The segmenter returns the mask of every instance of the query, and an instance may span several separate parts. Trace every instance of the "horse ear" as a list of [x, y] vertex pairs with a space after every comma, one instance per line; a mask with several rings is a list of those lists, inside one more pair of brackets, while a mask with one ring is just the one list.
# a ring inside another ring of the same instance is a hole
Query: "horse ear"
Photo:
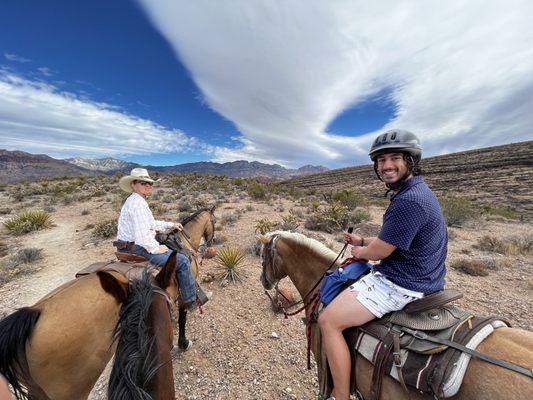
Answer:
[[165, 265], [157, 275], [155, 278], [155, 280], [160, 288], [165, 289], [170, 286], [171, 286], [176, 269], [177, 261], [177, 252], [173, 251], [169, 257]]
[[265, 244], [269, 243], [271, 239], [268, 237], [264, 235], [260, 235], [258, 238], [258, 239], [261, 243]]
[[100, 283], [104, 291], [115, 297], [118, 303], [122, 303], [126, 300], [128, 293], [128, 289], [129, 285], [127, 281], [116, 276], [106, 271], [99, 271], [95, 274], [99, 277]]

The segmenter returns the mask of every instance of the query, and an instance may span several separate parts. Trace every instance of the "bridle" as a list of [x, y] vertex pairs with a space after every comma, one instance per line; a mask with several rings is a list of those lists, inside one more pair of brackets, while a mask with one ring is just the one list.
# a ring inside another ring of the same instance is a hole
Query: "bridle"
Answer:
[[[278, 285], [282, 278], [278, 280], [275, 284], [268, 277], [266, 273], [266, 262], [269, 264], [274, 276], [281, 275], [279, 267], [275, 264], [276, 250], [276, 243], [280, 235], [273, 235], [271, 241], [263, 247], [263, 276], [265, 280], [269, 285], [274, 286], [275, 294], [274, 299], [266, 289], [265, 293], [273, 303], [276, 303], [278, 307], [282, 309], [286, 319], [290, 316], [294, 316], [301, 312], [314, 303], [318, 298], [319, 292], [315, 290], [323, 280], [325, 274], [330, 268], [334, 266], [338, 259], [342, 257], [347, 247], [348, 243], [345, 244], [340, 252], [308, 292], [299, 301], [291, 302], [279, 289]], [[288, 306], [284, 306], [279, 299], [281, 295], [289, 304]], [[304, 304], [295, 311], [289, 312], [288, 310], [302, 303]], [[308, 300], [308, 298], [314, 291], [314, 293]]]

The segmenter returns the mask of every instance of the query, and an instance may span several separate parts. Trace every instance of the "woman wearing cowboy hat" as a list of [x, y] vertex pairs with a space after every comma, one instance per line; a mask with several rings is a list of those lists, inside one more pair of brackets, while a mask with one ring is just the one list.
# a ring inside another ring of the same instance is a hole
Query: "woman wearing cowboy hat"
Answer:
[[[155, 181], [151, 179], [146, 169], [142, 168], [133, 168], [130, 175], [120, 178], [119, 187], [126, 192], [132, 193], [123, 204], [119, 217], [117, 238], [118, 242], [125, 242], [128, 246], [124, 251], [145, 257], [152, 263], [159, 266], [164, 266], [172, 252], [164, 245], [160, 245], [155, 238], [156, 232], [171, 229], [183, 229], [182, 225], [177, 223], [155, 220], [147, 202], [146, 197], [150, 195]], [[197, 296], [195, 279], [192, 274], [190, 266], [190, 260], [182, 254], [178, 253], [177, 275], [181, 294], [184, 302], [194, 308]]]

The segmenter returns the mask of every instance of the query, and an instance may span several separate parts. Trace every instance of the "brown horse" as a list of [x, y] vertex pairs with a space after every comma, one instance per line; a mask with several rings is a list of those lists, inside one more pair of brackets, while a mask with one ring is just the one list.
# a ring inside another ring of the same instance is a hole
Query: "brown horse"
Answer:
[[[215, 206], [201, 209], [193, 214], [183, 219], [181, 222], [188, 237], [180, 233], [180, 239], [188, 248], [198, 252], [203, 237], [204, 243], [208, 247], [212, 244], [214, 236], [215, 230], [216, 219], [214, 214]], [[187, 310], [181, 302], [178, 307], [179, 312], [178, 323], [178, 348], [182, 350], [188, 350], [193, 342], [186, 338], [186, 326]], [[192, 257], [191, 270], [195, 279], [198, 277], [199, 269], [199, 264], [196, 258]]]
[[[336, 257], [333, 252], [317, 241], [296, 233], [284, 232], [275, 232], [260, 238], [264, 246], [269, 246], [269, 251], [263, 251], [261, 282], [266, 289], [271, 289], [278, 281], [287, 276], [290, 278], [302, 297], [308, 299], [316, 289], [312, 289]], [[482, 399], [505, 399], [524, 400], [533, 398], [533, 384], [531, 378], [503, 368], [472, 358], [460, 389], [453, 399], [469, 400]], [[476, 348], [477, 350], [488, 355], [530, 368], [533, 364], [533, 333], [524, 330], [511, 328], [498, 328]], [[407, 394], [396, 380], [386, 376], [382, 385], [381, 399], [401, 400], [406, 399], [427, 399], [429, 395], [423, 395], [413, 389]], [[325, 389], [325, 354], [321, 352], [320, 331], [316, 323], [312, 327], [312, 340], [311, 347], [318, 367], [320, 392], [319, 399], [329, 396]], [[356, 379], [359, 391], [366, 399], [370, 392], [373, 366], [363, 357], [358, 356], [356, 364]]]
[[130, 286], [127, 298], [120, 311], [120, 317], [115, 332], [119, 339], [108, 387], [108, 400], [143, 400], [147, 399], [164, 400], [175, 400], [175, 394], [171, 354], [173, 335], [170, 311], [175, 298], [160, 289], [172, 282], [175, 288], [176, 280], [172, 262], [176, 258], [172, 255], [167, 264], [157, 276], [154, 281], [149, 273], [145, 272], [142, 278], [133, 282]]
[[[118, 273], [99, 272], [70, 281], [51, 292], [33, 306], [20, 309], [0, 322], [0, 373], [4, 374], [13, 388], [18, 399], [28, 398], [41, 400], [86, 399], [92, 388], [116, 349], [113, 333], [118, 320], [121, 307], [128, 297], [128, 282]], [[178, 293], [177, 286], [174, 276], [176, 257], [172, 256], [169, 261], [156, 277], [156, 281], [171, 298], [175, 299]]]
[[[91, 274], [68, 282], [51, 292], [32, 306], [23, 308], [0, 321], [0, 371], [13, 387], [18, 399], [27, 398], [26, 391], [31, 399], [80, 399], [87, 398], [91, 390], [115, 351], [113, 331], [117, 323], [121, 306], [127, 297], [128, 283], [120, 273], [101, 273]], [[200, 210], [184, 220], [183, 224], [190, 237], [191, 248], [198, 249], [202, 236], [208, 245], [213, 241], [215, 220], [212, 208]], [[180, 347], [187, 348], [189, 342], [185, 336], [186, 310], [180, 311], [179, 324]], [[198, 265], [194, 261], [191, 266], [194, 274], [198, 275]], [[177, 289], [172, 288], [171, 298], [176, 299], [178, 294]], [[170, 288], [163, 287], [167, 292]]]

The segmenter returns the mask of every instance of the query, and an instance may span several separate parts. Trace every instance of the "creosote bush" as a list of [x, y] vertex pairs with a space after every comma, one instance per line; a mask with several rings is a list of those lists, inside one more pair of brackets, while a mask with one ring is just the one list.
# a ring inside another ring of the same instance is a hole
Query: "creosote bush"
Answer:
[[242, 278], [240, 273], [237, 269], [243, 262], [245, 258], [244, 252], [238, 247], [223, 247], [225, 248], [219, 249], [216, 257], [217, 269], [220, 271], [216, 277], [220, 282], [227, 281], [233, 283], [242, 282]]
[[30, 210], [21, 213], [11, 218], [4, 222], [4, 226], [10, 231], [18, 235], [27, 233], [47, 228], [51, 226], [51, 222], [50, 215], [46, 211], [40, 210]]
[[0, 285], [1, 285], [19, 276], [31, 273], [34, 271], [33, 263], [43, 258], [42, 249], [34, 248], [24, 248], [5, 260], [0, 265]]
[[109, 219], [96, 223], [96, 224], [93, 230], [93, 236], [103, 238], [109, 238], [117, 234], [117, 219]]
[[461, 260], [457, 260], [451, 264], [451, 268], [453, 268], [469, 275], [476, 276], [487, 276], [489, 273], [489, 269], [493, 269], [491, 265], [487, 265], [486, 263], [481, 260], [468, 260], [465, 259]]
[[457, 226], [461, 225], [467, 221], [476, 218], [478, 215], [476, 210], [468, 199], [464, 198], [450, 196], [446, 196], [439, 199], [439, 200], [446, 224], [449, 226]]
[[287, 231], [295, 231], [299, 226], [299, 219], [291, 210], [288, 215], [282, 216], [282, 221], [279, 226], [279, 229]]

